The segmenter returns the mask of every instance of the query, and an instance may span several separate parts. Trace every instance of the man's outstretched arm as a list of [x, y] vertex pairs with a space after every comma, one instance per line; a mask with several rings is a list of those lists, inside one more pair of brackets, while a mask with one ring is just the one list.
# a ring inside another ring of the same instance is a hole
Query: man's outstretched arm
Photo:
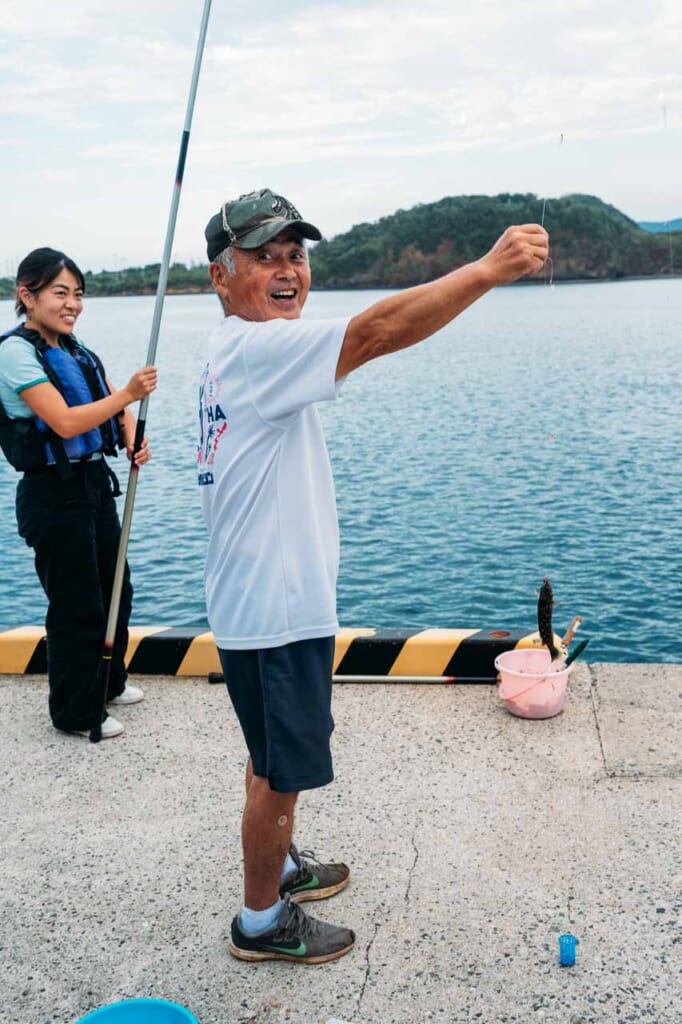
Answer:
[[432, 282], [407, 289], [380, 301], [356, 316], [349, 323], [337, 363], [336, 379], [344, 377], [361, 365], [375, 358], [408, 347], [429, 337], [454, 319], [471, 304], [497, 285], [512, 283], [524, 275], [540, 270], [548, 256], [548, 235], [540, 225], [529, 224], [509, 227], [485, 256]]

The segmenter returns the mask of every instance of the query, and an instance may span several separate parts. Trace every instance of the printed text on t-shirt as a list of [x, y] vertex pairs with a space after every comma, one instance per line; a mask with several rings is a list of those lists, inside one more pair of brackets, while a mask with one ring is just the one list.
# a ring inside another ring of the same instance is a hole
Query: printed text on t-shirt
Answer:
[[221, 439], [228, 427], [228, 421], [220, 402], [221, 383], [217, 377], [210, 373], [210, 367], [207, 363], [200, 380], [199, 397], [199, 432], [197, 454], [199, 472], [198, 477], [199, 486], [214, 483], [213, 474], [208, 467], [213, 465], [217, 449]]

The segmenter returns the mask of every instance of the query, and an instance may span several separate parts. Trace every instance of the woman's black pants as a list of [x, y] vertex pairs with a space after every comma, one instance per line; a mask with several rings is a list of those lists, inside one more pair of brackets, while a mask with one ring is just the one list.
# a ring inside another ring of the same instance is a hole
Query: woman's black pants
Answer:
[[[50, 715], [55, 728], [67, 730], [88, 730], [100, 716], [104, 697], [102, 671], [98, 679], [120, 535], [120, 525], [112, 492], [111, 476], [104, 459], [72, 464], [73, 478], [64, 481], [54, 467], [24, 475], [18, 486], [16, 508], [19, 533], [34, 551], [36, 571], [48, 599], [46, 630]], [[126, 564], [107, 695], [109, 700], [123, 691], [127, 675], [124, 662], [132, 600], [129, 569]]]

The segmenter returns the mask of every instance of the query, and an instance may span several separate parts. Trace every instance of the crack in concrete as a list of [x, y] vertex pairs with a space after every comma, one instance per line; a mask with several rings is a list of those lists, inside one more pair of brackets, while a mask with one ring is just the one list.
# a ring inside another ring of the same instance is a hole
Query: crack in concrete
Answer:
[[[376, 920], [374, 923], [374, 932], [365, 949], [365, 972], [361, 988], [358, 996], [356, 1010], [357, 1015], [360, 1015], [362, 1003], [371, 972], [370, 955], [373, 944], [377, 936], [380, 925]], [[414, 857], [408, 872], [408, 877], [405, 895], [405, 903], [409, 903], [412, 879], [419, 859], [420, 854], [415, 837], [420, 823], [416, 821], [410, 838], [412, 847], [414, 851]]]
[[365, 973], [362, 985], [357, 999], [356, 1014], [360, 1017], [361, 1006], [369, 979], [371, 969], [370, 958], [370, 954], [372, 946], [377, 936], [380, 925], [376, 920], [374, 923], [374, 932], [365, 949]]
[[587, 667], [590, 678], [590, 699], [592, 707], [596, 731], [602, 758], [605, 774], [607, 778], [613, 777], [612, 773], [608, 768], [600, 725], [598, 717], [595, 696], [597, 692], [597, 683], [596, 674], [592, 666], [588, 664]]
[[608, 767], [602, 734], [597, 711], [596, 697], [598, 693], [598, 687], [596, 673], [589, 663], [587, 667], [590, 677], [590, 698], [604, 769], [605, 778], [609, 780], [618, 779], [625, 779], [631, 781], [645, 781], [650, 779], [667, 778], [679, 778], [682, 773], [682, 766], [678, 765], [645, 771], [637, 768]]
[[653, 769], [648, 771], [644, 771], [639, 769], [617, 768], [612, 769], [608, 774], [608, 779], [614, 779], [632, 781], [646, 781], [656, 779], [676, 779], [682, 777], [682, 767], [678, 766], [674, 766], [670, 768]]
[[405, 895], [405, 903], [409, 903], [412, 879], [419, 857], [419, 850], [416, 843], [415, 836], [418, 827], [418, 823], [415, 823], [414, 829], [411, 835], [411, 842], [415, 855], [411, 866], [409, 870], [406, 890]]

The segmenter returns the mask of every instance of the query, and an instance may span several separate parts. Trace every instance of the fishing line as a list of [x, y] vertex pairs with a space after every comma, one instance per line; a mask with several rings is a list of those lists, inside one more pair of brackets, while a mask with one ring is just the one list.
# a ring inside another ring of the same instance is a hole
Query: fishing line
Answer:
[[[544, 283], [552, 288], [554, 285], [554, 266], [552, 258], [548, 254], [544, 266]], [[545, 217], [547, 198], [543, 197], [542, 211], [540, 225], [544, 228]], [[560, 136], [559, 145], [562, 146], [564, 139], [564, 135], [561, 131]], [[549, 264], [550, 272], [549, 281], [547, 278], [547, 266]]]
[[[552, 258], [548, 255], [545, 261], [543, 269], [544, 271], [544, 281], [545, 285], [554, 286], [554, 267]], [[546, 199], [543, 197], [543, 203], [541, 221], [541, 226], [544, 227], [544, 223], [546, 204]], [[549, 264], [549, 280], [547, 276], [547, 270]]]
[[[90, 740], [98, 743], [101, 739], [101, 719], [107, 698], [114, 641], [119, 612], [133, 509], [139, 469], [134, 460], [134, 456], [140, 449], [145, 433], [147, 411], [149, 400], [148, 394], [141, 402], [136, 427], [133, 453], [121, 527], [121, 532], [110, 605], [102, 654], [97, 674], [97, 692], [101, 693], [101, 700], [97, 710], [98, 720], [93, 723], [90, 733]], [[180, 196], [189, 141], [190, 131], [212, 0], [205, 0], [198, 40], [183, 130], [162, 260], [159, 275], [146, 365], [154, 365], [155, 358]]]
[[[674, 273], [673, 242], [673, 235], [669, 228], [670, 221], [669, 219], [664, 222], [663, 229], [665, 231], [669, 234], [669, 247], [670, 259], [669, 270], [671, 277]], [[667, 107], [665, 94], [661, 94], [660, 98], [662, 106], [663, 129], [667, 132]]]

